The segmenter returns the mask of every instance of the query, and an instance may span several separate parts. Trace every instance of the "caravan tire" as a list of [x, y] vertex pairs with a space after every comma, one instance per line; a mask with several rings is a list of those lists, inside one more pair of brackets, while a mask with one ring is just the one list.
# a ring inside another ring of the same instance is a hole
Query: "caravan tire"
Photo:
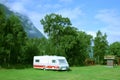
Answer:
[[44, 71], [47, 69], [43, 68]]

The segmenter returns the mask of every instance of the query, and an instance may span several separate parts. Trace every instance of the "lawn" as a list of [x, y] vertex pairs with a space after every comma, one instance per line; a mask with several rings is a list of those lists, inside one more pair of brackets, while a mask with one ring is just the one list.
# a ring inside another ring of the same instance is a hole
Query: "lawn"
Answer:
[[101, 66], [97, 65], [97, 66], [79, 67], [71, 67], [71, 70], [73, 71], [47, 71], [35, 69], [32, 68], [28, 69], [0, 69], [0, 80], [120, 80], [120, 66], [114, 67], [115, 68], [110, 68], [105, 66]]

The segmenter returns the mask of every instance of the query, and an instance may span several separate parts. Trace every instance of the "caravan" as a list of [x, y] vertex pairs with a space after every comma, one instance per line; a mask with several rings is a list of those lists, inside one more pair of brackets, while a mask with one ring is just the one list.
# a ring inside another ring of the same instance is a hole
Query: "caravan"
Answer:
[[45, 69], [60, 70], [68, 70], [69, 69], [69, 65], [65, 57], [59, 56], [34, 56], [33, 63], [33, 67], [35, 68], [42, 69], [46, 70]]

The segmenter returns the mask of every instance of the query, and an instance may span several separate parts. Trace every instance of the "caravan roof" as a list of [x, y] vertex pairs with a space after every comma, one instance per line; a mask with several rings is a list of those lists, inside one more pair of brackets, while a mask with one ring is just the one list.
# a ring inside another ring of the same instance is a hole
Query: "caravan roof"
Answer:
[[47, 55], [43, 56], [35, 56], [33, 57], [37, 59], [38, 58], [51, 58], [54, 59], [52, 58], [57, 59], [65, 59], [65, 57], [61, 56], [50, 56]]

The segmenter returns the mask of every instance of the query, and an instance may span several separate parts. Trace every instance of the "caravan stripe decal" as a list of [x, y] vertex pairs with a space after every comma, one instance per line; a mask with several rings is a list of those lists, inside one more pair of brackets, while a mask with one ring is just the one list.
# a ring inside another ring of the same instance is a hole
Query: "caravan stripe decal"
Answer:
[[59, 69], [59, 66], [52, 66], [48, 65], [50, 66], [40, 65], [34, 65], [34, 69], [35, 68], [45, 69], [43, 68], [48, 69]]
[[46, 67], [43, 65], [34, 65], [34, 68], [41, 68], [42, 69]]

